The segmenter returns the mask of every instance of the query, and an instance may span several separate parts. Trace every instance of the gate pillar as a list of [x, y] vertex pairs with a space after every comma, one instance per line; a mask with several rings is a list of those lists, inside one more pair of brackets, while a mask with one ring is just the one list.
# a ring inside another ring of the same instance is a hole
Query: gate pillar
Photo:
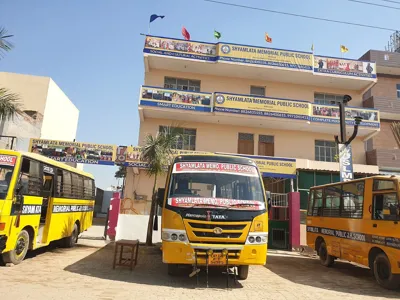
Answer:
[[289, 193], [288, 194], [288, 198], [289, 220], [289, 249], [291, 250], [295, 247], [301, 246], [300, 245], [300, 193], [298, 192], [291, 192]]

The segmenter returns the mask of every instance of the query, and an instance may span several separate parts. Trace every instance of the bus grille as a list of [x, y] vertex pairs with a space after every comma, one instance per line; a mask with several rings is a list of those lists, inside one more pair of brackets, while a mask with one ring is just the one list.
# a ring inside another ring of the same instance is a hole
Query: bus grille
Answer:
[[[218, 244], [216, 243], [227, 244], [244, 244], [245, 242], [250, 228], [251, 222], [220, 222], [202, 221], [184, 220], [185, 225], [188, 236], [189, 241], [194, 242], [207, 243]], [[220, 228], [221, 232], [216, 233], [214, 230], [216, 228]]]

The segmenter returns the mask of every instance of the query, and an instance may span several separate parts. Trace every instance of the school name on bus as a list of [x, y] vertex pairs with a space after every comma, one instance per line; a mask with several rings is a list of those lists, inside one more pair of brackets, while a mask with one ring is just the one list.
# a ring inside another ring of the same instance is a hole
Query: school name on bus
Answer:
[[93, 210], [93, 206], [85, 205], [56, 205], [54, 206], [53, 207], [53, 213], [58, 213], [77, 212], [88, 212]]

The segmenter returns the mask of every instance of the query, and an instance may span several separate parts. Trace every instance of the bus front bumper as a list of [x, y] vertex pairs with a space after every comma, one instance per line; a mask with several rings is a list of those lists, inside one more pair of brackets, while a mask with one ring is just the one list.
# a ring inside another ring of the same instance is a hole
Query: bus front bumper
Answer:
[[217, 244], [195, 243], [187, 243], [163, 241], [162, 245], [163, 259], [163, 263], [174, 264], [188, 264], [192, 265], [196, 264], [196, 258], [198, 265], [206, 265], [207, 251], [212, 250], [213, 253], [220, 253], [224, 250], [228, 250], [228, 264], [233, 266], [242, 265], [264, 265], [266, 262], [267, 244], [254, 245], [242, 244]]
[[6, 248], [7, 236], [5, 235], [1, 235], [0, 238], [0, 253]]

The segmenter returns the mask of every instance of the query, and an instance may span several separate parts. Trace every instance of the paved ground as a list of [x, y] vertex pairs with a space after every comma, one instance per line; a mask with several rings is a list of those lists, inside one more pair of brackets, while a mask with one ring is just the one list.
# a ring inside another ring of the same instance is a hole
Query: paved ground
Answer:
[[196, 288], [196, 279], [185, 276], [169, 277], [166, 273], [166, 266], [161, 263], [160, 251], [156, 248], [142, 248], [139, 255], [140, 261], [133, 273], [123, 268], [112, 270], [113, 245], [100, 240], [81, 240], [79, 245], [73, 249], [59, 249], [51, 247], [33, 252], [21, 265], [9, 267], [0, 267], [0, 299], [5, 300], [82, 299], [88, 300], [135, 299], [225, 299], [230, 296], [234, 299], [271, 299], [275, 300], [286, 299], [350, 299], [400, 299], [400, 292], [391, 292], [378, 287], [368, 270], [345, 263], [338, 263], [331, 270], [320, 266], [317, 260], [294, 253], [270, 252], [266, 266], [251, 267], [248, 280], [239, 283], [231, 288], [226, 290], [226, 277], [217, 271], [210, 276], [210, 288], [206, 290], [204, 273], [200, 278], [200, 285]]

